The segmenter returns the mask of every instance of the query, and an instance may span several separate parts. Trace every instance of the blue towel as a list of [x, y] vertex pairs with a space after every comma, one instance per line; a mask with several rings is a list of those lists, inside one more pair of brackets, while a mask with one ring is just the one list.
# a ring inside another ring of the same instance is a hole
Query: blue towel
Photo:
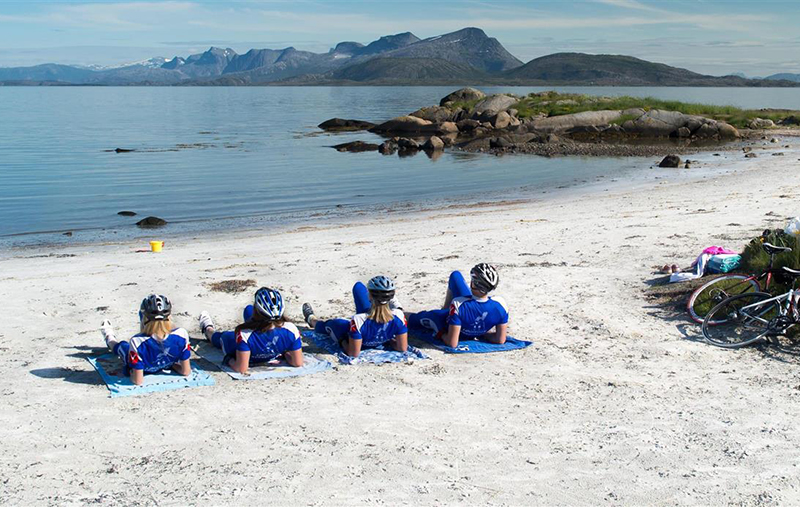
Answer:
[[164, 373], [146, 374], [142, 386], [136, 386], [130, 379], [122, 374], [122, 363], [116, 355], [109, 353], [95, 357], [86, 358], [98, 372], [106, 384], [112, 397], [134, 396], [153, 392], [173, 390], [183, 388], [214, 385], [215, 381], [208, 373], [200, 369], [196, 365], [192, 364], [192, 372], [188, 377], [174, 373]]
[[409, 346], [407, 352], [401, 352], [385, 349], [381, 346], [376, 348], [362, 349], [358, 357], [354, 358], [346, 355], [334, 338], [328, 335], [315, 333], [314, 331], [305, 331], [301, 334], [310, 340], [317, 346], [336, 356], [341, 364], [351, 364], [372, 363], [376, 364], [385, 363], [412, 362], [416, 359], [428, 359], [428, 357], [415, 347]]
[[507, 336], [505, 344], [495, 344], [467, 338], [461, 337], [458, 346], [455, 348], [445, 345], [441, 340], [436, 338], [433, 331], [426, 329], [410, 329], [409, 333], [411, 337], [424, 341], [447, 353], [486, 353], [507, 351], [525, 348], [533, 344], [529, 341], [518, 340]]
[[202, 342], [194, 349], [198, 355], [218, 366], [233, 379], [240, 380], [256, 380], [293, 377], [316, 373], [332, 369], [333, 365], [328, 361], [320, 359], [310, 354], [304, 353], [304, 365], [300, 367], [293, 367], [284, 361], [277, 361], [251, 366], [247, 374], [238, 373], [226, 365], [221, 364], [224, 356], [221, 350], [206, 342]]

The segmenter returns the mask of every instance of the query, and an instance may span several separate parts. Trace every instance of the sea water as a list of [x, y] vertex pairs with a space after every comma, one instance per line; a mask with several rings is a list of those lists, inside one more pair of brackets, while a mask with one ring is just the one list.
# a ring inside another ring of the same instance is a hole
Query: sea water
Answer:
[[[377, 212], [452, 201], [504, 199], [607, 178], [623, 178], [652, 165], [652, 160], [573, 157], [499, 156], [447, 152], [435, 159], [420, 153], [413, 157], [383, 156], [377, 153], [339, 153], [329, 146], [354, 140], [380, 142], [380, 137], [364, 132], [334, 134], [322, 133], [315, 125], [334, 116], [379, 122], [434, 103], [457, 87], [0, 87], [0, 246], [130, 238], [140, 233], [133, 224], [143, 216], [156, 215], [171, 222], [164, 235], [215, 229], [274, 225], [346, 214], [351, 210], [373, 209]], [[558, 90], [618, 96], [625, 94], [750, 107], [800, 108], [800, 95], [794, 89], [690, 88], [562, 88]], [[545, 88], [504, 87], [483, 89], [488, 93], [507, 92], [523, 94]], [[118, 216], [123, 209], [137, 212], [136, 218]], [[136, 150], [117, 154], [116, 148]]]

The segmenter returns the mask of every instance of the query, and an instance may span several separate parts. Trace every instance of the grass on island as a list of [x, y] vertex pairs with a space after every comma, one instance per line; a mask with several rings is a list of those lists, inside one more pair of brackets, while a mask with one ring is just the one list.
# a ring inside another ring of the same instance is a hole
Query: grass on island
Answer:
[[[782, 110], [748, 110], [735, 107], [690, 103], [646, 97], [633, 97], [629, 96], [609, 97], [551, 92], [533, 93], [521, 99], [513, 108], [518, 109], [518, 117], [527, 118], [542, 114], [549, 116], [556, 116], [587, 111], [612, 110], [622, 110], [636, 108], [647, 110], [658, 109], [678, 112], [691, 115], [697, 115], [723, 121], [739, 128], [747, 127], [751, 120], [755, 118], [769, 119], [777, 122], [789, 116], [800, 116], [800, 111]], [[454, 103], [452, 109], [459, 107], [470, 111], [479, 100]], [[631, 115], [626, 115], [614, 122], [620, 124], [629, 119], [636, 119]]]

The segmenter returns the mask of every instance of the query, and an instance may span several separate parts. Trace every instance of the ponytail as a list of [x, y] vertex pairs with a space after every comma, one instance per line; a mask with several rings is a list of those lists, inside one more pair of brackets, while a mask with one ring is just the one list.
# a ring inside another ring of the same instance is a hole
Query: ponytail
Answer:
[[373, 303], [368, 313], [367, 318], [376, 322], [380, 324], [385, 324], [393, 320], [394, 316], [391, 310], [387, 304], [378, 304], [373, 301]]
[[260, 333], [267, 331], [275, 327], [282, 327], [288, 320], [284, 315], [275, 320], [268, 320], [256, 311], [254, 311], [251, 319], [237, 326], [234, 330], [234, 332], [237, 337], [242, 330], [249, 330], [253, 332]]

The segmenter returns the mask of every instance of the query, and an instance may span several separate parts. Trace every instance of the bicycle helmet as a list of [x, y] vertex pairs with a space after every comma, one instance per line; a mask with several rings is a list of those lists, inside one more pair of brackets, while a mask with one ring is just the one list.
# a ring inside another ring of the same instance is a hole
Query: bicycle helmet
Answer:
[[470, 271], [471, 283], [475, 288], [484, 293], [488, 293], [496, 288], [499, 283], [499, 275], [496, 267], [487, 263], [481, 263], [474, 266]]
[[391, 301], [395, 294], [395, 284], [390, 278], [380, 275], [370, 279], [367, 286], [370, 295], [373, 301], [377, 304], [387, 304]]
[[171, 313], [171, 303], [167, 297], [163, 295], [152, 294], [145, 298], [143, 300], [140, 307], [140, 313], [142, 321], [146, 323], [151, 321], [166, 320], [168, 319]]
[[254, 306], [255, 310], [261, 315], [269, 320], [277, 320], [284, 315], [285, 307], [282, 296], [279, 291], [266, 287], [262, 287], [256, 292]]

